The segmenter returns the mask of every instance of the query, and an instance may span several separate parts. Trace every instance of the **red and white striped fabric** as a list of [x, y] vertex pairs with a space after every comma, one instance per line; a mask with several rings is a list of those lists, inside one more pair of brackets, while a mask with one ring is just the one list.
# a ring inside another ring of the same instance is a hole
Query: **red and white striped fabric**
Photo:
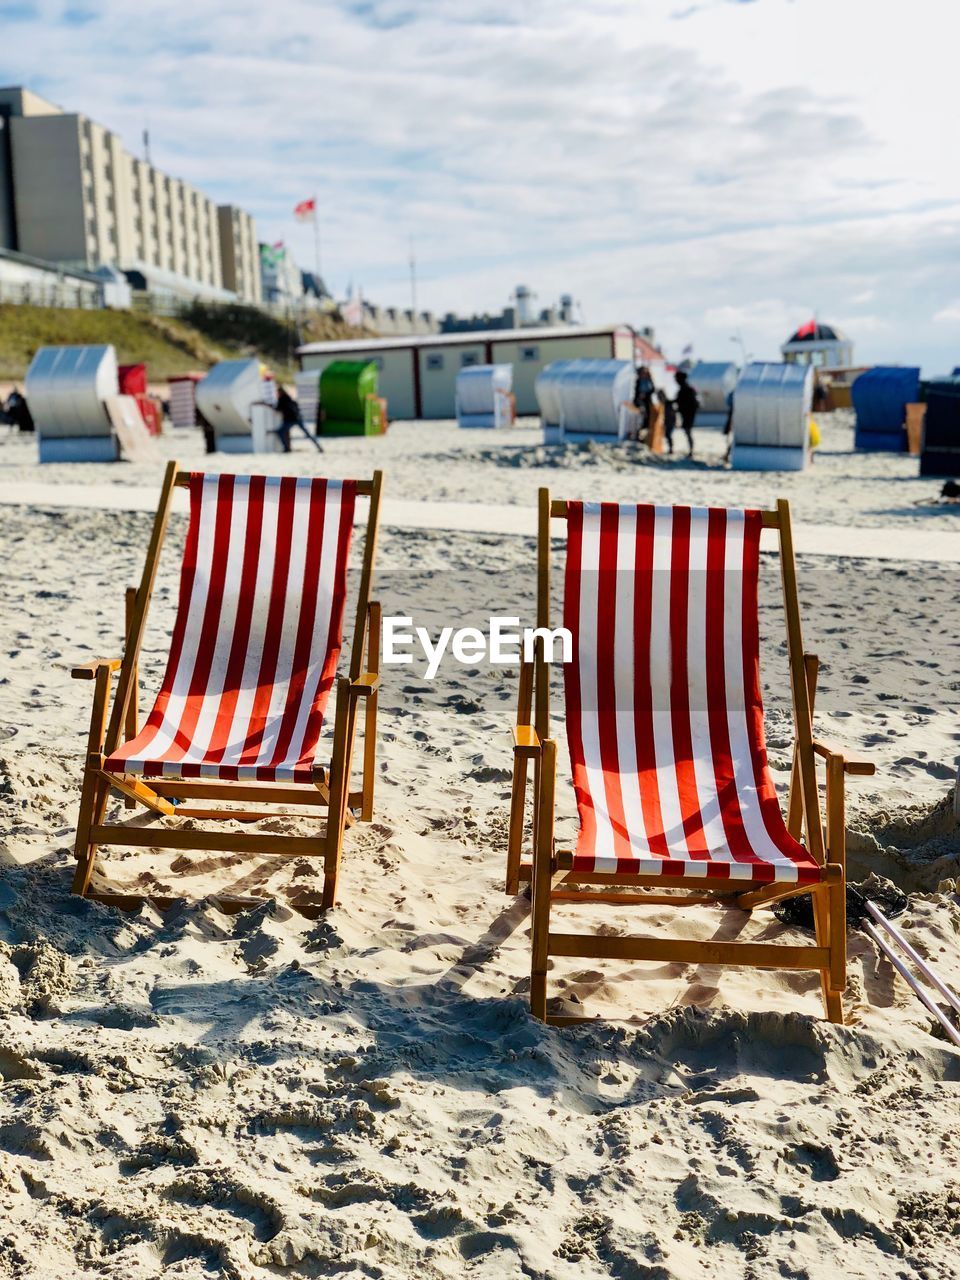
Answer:
[[167, 668], [157, 700], [140, 733], [107, 758], [106, 769], [149, 776], [311, 782], [313, 758], [341, 648], [347, 565], [356, 496], [355, 481], [195, 474], [190, 477], [190, 517], [181, 575], [178, 609]]
[[565, 580], [564, 623], [573, 636], [573, 661], [565, 666], [567, 729], [581, 828], [574, 858], [574, 870], [680, 877], [811, 883], [821, 878], [819, 866], [786, 829], [766, 760], [759, 667], [758, 584], [761, 512], [698, 508], [568, 503], [568, 541]]

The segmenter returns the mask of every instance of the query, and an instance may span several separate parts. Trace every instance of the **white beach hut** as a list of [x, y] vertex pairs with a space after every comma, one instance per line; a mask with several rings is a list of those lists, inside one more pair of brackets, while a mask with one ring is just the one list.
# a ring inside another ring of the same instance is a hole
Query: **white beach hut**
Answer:
[[222, 361], [212, 367], [204, 379], [196, 385], [196, 406], [214, 431], [217, 451], [231, 453], [265, 452], [278, 447], [277, 437], [267, 427], [266, 416], [253, 406], [272, 405], [276, 397], [273, 381], [262, 376], [260, 363], [255, 359], [235, 359]]
[[512, 417], [512, 392], [513, 367], [509, 364], [467, 366], [459, 371], [456, 382], [456, 414], [458, 425], [463, 428], [497, 428], [509, 424]]
[[631, 401], [635, 372], [632, 362], [612, 359], [578, 359], [554, 362], [543, 370], [536, 380], [535, 391], [541, 414], [545, 443], [594, 439], [617, 439], [621, 438], [622, 406]]
[[43, 347], [36, 352], [25, 377], [26, 398], [36, 426], [40, 462], [116, 461], [121, 455], [118, 439], [107, 411], [106, 401], [119, 395], [117, 356], [113, 345]]
[[699, 361], [689, 371], [688, 378], [698, 395], [700, 403], [695, 426], [721, 428], [726, 424], [729, 407], [729, 398], [737, 384], [738, 368], [733, 362], [711, 362]]
[[809, 454], [809, 422], [812, 400], [814, 374], [811, 365], [755, 362], [744, 367], [734, 391], [732, 466], [736, 469], [761, 470], [804, 470]]

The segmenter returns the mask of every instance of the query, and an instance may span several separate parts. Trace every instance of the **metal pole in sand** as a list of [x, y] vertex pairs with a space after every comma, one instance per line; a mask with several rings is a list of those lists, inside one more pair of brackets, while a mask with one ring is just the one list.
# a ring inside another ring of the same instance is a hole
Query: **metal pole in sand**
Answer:
[[927, 980], [944, 998], [953, 1009], [960, 1013], [960, 997], [946, 984], [939, 977], [903, 935], [879, 910], [874, 904], [868, 901], [865, 906], [871, 916], [894, 940], [909, 957]]
[[872, 924], [865, 923], [864, 930], [883, 954], [904, 979], [913, 992], [935, 1018], [939, 1021], [948, 1037], [955, 1045], [960, 1046], [960, 1033], [933, 1000], [921, 987], [902, 961], [895, 954]]

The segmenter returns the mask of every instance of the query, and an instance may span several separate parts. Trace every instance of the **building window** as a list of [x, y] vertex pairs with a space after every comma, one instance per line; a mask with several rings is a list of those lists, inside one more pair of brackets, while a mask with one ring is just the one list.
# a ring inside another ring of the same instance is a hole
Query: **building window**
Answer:
[[444, 365], [444, 358], [442, 354], [434, 354], [426, 356], [426, 369], [429, 371], [438, 371], [443, 369]]
[[479, 363], [479, 357], [474, 353], [463, 353], [461, 356], [461, 367], [467, 367], [474, 366]]
[[538, 361], [540, 357], [539, 346], [524, 346], [520, 348], [520, 360], [526, 362]]

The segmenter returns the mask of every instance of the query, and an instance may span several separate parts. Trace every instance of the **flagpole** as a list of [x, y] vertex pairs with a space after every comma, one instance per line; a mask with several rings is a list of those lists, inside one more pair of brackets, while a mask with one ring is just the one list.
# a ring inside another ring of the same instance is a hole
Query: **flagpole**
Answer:
[[413, 237], [411, 234], [409, 245], [409, 262], [411, 291], [412, 319], [413, 332], [417, 332], [417, 291], [416, 260]]
[[314, 193], [313, 200], [314, 247], [315, 257], [315, 269], [316, 283], [318, 294], [318, 302], [320, 301], [321, 275], [321, 255], [319, 221], [318, 210], [318, 201], [316, 193]]

